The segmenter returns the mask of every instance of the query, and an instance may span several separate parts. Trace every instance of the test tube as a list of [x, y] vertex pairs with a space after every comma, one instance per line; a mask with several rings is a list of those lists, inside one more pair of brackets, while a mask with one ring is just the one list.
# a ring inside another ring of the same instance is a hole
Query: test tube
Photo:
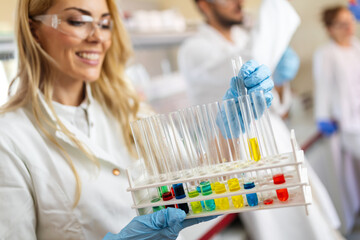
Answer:
[[251, 93], [251, 99], [254, 107], [253, 107], [256, 125], [258, 126], [257, 128], [260, 133], [259, 136], [261, 137], [262, 147], [263, 147], [262, 152], [266, 157], [273, 157], [279, 154], [278, 148], [275, 139], [273, 130], [268, 112], [266, 100], [263, 91], [256, 91]]
[[[212, 194], [213, 192], [211, 188], [211, 183], [208, 181], [204, 181], [200, 183], [201, 192], [203, 196], [208, 196]], [[210, 211], [212, 211], [216, 209], [216, 207], [214, 199], [204, 200], [205, 210]]]
[[187, 134], [187, 138], [189, 141], [189, 146], [193, 154], [194, 158], [194, 164], [197, 168], [198, 174], [203, 175], [207, 174], [209, 171], [209, 161], [206, 146], [204, 136], [200, 129], [192, 108], [187, 108], [180, 111], [179, 112], [183, 120], [184, 125], [186, 129]]
[[[199, 184], [198, 185], [197, 181], [191, 181], [186, 184], [189, 198], [194, 198], [198, 197], [201, 192], [201, 190]], [[193, 201], [189, 203], [191, 204], [190, 205], [193, 213], [196, 214], [202, 212], [203, 207], [202, 206], [202, 205], [205, 204], [200, 201]]]
[[[229, 206], [229, 201], [228, 197], [223, 197], [225, 198], [217, 198], [215, 199], [215, 203], [216, 207], [220, 210], [225, 210], [229, 209], [230, 205]], [[218, 182], [217, 181], [214, 185], [214, 190], [216, 194], [221, 194], [226, 193], [226, 189], [225, 184]]]
[[222, 121], [221, 122], [218, 116], [218, 123], [223, 122], [224, 126], [223, 132], [225, 136], [224, 137], [228, 140], [230, 144], [231, 152], [233, 152], [233, 156], [235, 156], [237, 160], [239, 160], [244, 164], [248, 163], [248, 160], [250, 160], [249, 149], [246, 145], [247, 140], [243, 132], [246, 130], [242, 126], [241, 121], [242, 121], [239, 117], [240, 110], [237, 102], [233, 99], [229, 99], [222, 102], [221, 117]]
[[[162, 197], [163, 201], [169, 201], [173, 199], [173, 194], [170, 192], [167, 192], [163, 193]], [[171, 204], [172, 205], [165, 205], [165, 209], [166, 208], [170, 207], [175, 208], [175, 205]]]
[[249, 148], [251, 160], [258, 161], [261, 159], [261, 154], [258, 139], [258, 135], [256, 127], [254, 123], [254, 117], [253, 112], [251, 109], [251, 104], [250, 99], [243, 81], [239, 79], [238, 74], [242, 66], [242, 60], [240, 56], [239, 59], [233, 59], [232, 62], [233, 67], [234, 75], [237, 79], [237, 84], [238, 92], [240, 93], [240, 97], [238, 99], [242, 115], [244, 122], [245, 132], [247, 136], [247, 140]]
[[154, 182], [158, 180], [159, 176], [158, 170], [154, 161], [154, 158], [153, 153], [150, 148], [145, 134], [145, 130], [143, 124], [143, 120], [138, 120], [130, 124], [135, 144], [139, 157], [143, 159], [145, 170], [147, 181], [150, 183]]
[[[275, 185], [280, 185], [285, 183], [286, 182], [284, 174], [281, 169], [282, 168], [274, 168], [270, 171], [272, 171], [273, 177], [273, 181]], [[276, 189], [277, 196], [280, 201], [287, 201], [289, 197], [288, 191], [287, 188], [283, 188], [279, 189]]]
[[[244, 189], [247, 190], [254, 189], [255, 187], [255, 178], [254, 178], [252, 173], [250, 172], [244, 174]], [[250, 207], [253, 207], [258, 205], [258, 198], [257, 193], [248, 193], [250, 194], [246, 194], [246, 196], [247, 202]]]
[[[228, 187], [230, 192], [236, 192], [240, 190], [240, 186], [239, 181], [237, 178], [232, 178], [228, 180]], [[233, 196], [231, 197], [233, 205], [236, 208], [240, 208], [244, 206], [244, 202], [243, 197], [242, 195], [236, 195], [238, 196]]]
[[[173, 184], [174, 194], [176, 199], [182, 199], [186, 197], [183, 185], [182, 183], [177, 183], [179, 184]], [[177, 204], [180, 209], [184, 210], [186, 214], [189, 212], [189, 208], [187, 203], [180, 203], [182, 204]]]
[[[152, 207], [153, 211], [154, 212], [160, 211], [160, 210], [164, 209], [164, 206], [156, 206]], [[151, 203], [155, 203], [160, 201], [162, 199], [159, 197], [155, 198], [154, 197], [151, 201]]]

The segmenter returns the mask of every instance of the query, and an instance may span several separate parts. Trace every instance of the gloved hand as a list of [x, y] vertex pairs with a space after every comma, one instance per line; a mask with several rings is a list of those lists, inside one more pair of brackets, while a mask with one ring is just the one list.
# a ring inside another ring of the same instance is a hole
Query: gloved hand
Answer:
[[318, 121], [317, 124], [318, 130], [324, 135], [328, 137], [329, 136], [330, 136], [337, 131], [338, 127], [336, 123], [336, 122], [329, 120], [325, 120], [327, 121]]
[[298, 71], [300, 65], [300, 61], [298, 56], [294, 50], [292, 48], [288, 47], [285, 51], [276, 68], [273, 75], [274, 82], [276, 86], [280, 86], [284, 84], [285, 82], [290, 81], [294, 79]]
[[[238, 81], [243, 81], [250, 97], [252, 92], [263, 91], [266, 101], [267, 107], [269, 107], [273, 98], [271, 91], [274, 86], [274, 84], [270, 77], [271, 73], [270, 69], [264, 65], [260, 65], [254, 60], [250, 60], [243, 65], [237, 77], [232, 77], [230, 87], [227, 91], [222, 100], [234, 99], [237, 106], [237, 110], [234, 109], [228, 112], [228, 114], [226, 117], [225, 111], [225, 107], [223, 104], [221, 108], [221, 119], [217, 117], [217, 123], [224, 137], [231, 138], [231, 132], [236, 139], [240, 134], [240, 128], [238, 124], [239, 120], [241, 125], [242, 129], [244, 129], [244, 125], [240, 110], [238, 103], [238, 98], [240, 94], [237, 89]], [[222, 118], [223, 123], [224, 124], [220, 123]], [[232, 131], [230, 131], [231, 127]]]
[[148, 239], [155, 240], [172, 239], [176, 239], [180, 231], [185, 228], [198, 223], [211, 220], [218, 216], [214, 216], [199, 218], [189, 219], [185, 220], [186, 214], [183, 210], [174, 208], [168, 208], [151, 214], [139, 216], [135, 217], [130, 223], [117, 234], [108, 233], [103, 240], [136, 240], [140, 239], [144, 240]]

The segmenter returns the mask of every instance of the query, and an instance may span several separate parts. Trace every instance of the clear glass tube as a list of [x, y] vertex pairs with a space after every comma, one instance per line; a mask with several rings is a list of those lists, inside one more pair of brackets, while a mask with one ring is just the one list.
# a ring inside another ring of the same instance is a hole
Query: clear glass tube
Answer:
[[265, 157], [272, 157], [278, 155], [279, 153], [271, 123], [266, 101], [263, 91], [257, 91], [251, 93], [251, 99], [253, 103], [253, 107], [256, 125], [259, 132], [260, 141], [262, 142], [262, 152]]

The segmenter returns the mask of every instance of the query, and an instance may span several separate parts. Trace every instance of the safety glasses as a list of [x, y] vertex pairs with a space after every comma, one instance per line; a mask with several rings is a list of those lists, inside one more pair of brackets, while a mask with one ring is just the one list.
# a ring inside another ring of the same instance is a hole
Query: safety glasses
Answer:
[[106, 41], [110, 39], [112, 34], [112, 30], [113, 24], [110, 16], [105, 17], [97, 22], [94, 21], [93, 17], [88, 15], [74, 14], [53, 14], [51, 15], [39, 15], [32, 18], [33, 20], [42, 22], [42, 23], [55, 29], [67, 35], [81, 39], [85, 39], [94, 34], [97, 29], [99, 30], [99, 37], [101, 41]]

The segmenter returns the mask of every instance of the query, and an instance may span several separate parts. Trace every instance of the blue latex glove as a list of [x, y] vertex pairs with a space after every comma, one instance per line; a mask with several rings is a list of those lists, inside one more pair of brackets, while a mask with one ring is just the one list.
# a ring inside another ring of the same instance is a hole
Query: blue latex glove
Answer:
[[108, 233], [103, 240], [136, 240], [143, 239], [141, 240], [152, 239], [150, 240], [176, 239], [180, 231], [185, 228], [198, 223], [211, 220], [218, 216], [213, 216], [201, 218], [197, 218], [184, 220], [186, 218], [186, 214], [183, 210], [174, 208], [169, 208], [150, 214], [136, 217], [124, 228], [117, 234]]
[[[239, 93], [237, 89], [237, 81], [244, 81], [244, 84], [248, 91], [249, 96], [253, 92], [259, 91], [263, 90], [266, 101], [267, 107], [269, 107], [273, 98], [271, 91], [274, 86], [274, 84], [270, 77], [271, 73], [270, 69], [264, 65], [260, 65], [254, 60], [250, 60], [243, 65], [237, 77], [232, 77], [230, 87], [227, 91], [222, 100], [235, 99], [236, 103], [238, 102]], [[240, 110], [238, 106], [237, 112], [231, 111], [227, 119], [225, 115], [225, 111], [221, 112], [221, 116], [225, 125], [220, 124], [219, 115], [217, 119], [217, 123], [223, 135], [227, 138], [231, 138], [229, 124], [233, 130], [233, 137], [238, 137], [240, 133], [240, 129], [238, 123], [239, 118], [243, 132], [244, 128], [244, 125]], [[223, 105], [222, 108], [223, 111]]]
[[318, 129], [322, 134], [326, 136], [330, 136], [337, 131], [338, 128], [336, 122], [329, 120], [325, 121], [318, 121], [317, 124]]
[[276, 86], [280, 86], [284, 84], [285, 82], [290, 81], [294, 79], [299, 69], [300, 63], [299, 57], [296, 53], [292, 48], [288, 47], [285, 51], [276, 68], [273, 75], [274, 82]]
[[349, 9], [353, 14], [358, 22], [359, 20], [360, 22], [360, 5], [358, 0], [351, 0], [353, 1], [349, 1]]

